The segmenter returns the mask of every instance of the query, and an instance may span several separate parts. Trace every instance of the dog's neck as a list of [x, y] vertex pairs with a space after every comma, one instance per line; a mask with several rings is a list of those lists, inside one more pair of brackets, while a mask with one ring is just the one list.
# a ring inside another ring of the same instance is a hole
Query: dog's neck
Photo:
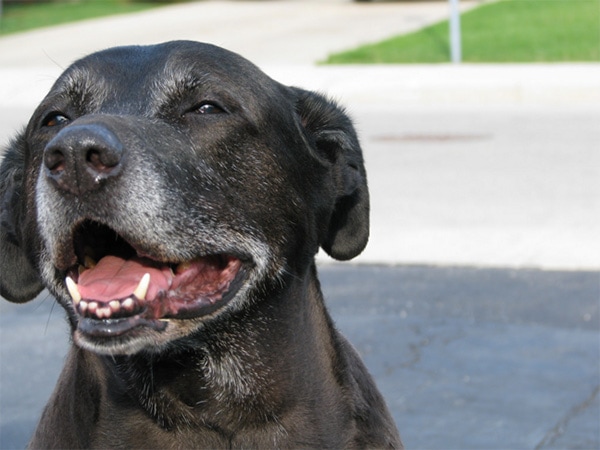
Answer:
[[[325, 396], [323, 392], [312, 392], [325, 385], [323, 377], [332, 377], [333, 352], [334, 338], [314, 269], [311, 275], [286, 283], [287, 289], [266, 302], [257, 303], [239, 313], [244, 318], [232, 317], [207, 324], [196, 337], [195, 346], [181, 349], [166, 356], [140, 354], [128, 357], [104, 358], [104, 364], [114, 381], [112, 393], [119, 392], [121, 397], [115, 401], [138, 404], [164, 429], [179, 429], [189, 426], [207, 426], [234, 432], [232, 424], [279, 424], [280, 416], [295, 408], [310, 408], [302, 403], [303, 398], [317, 398]], [[299, 385], [308, 391], [299, 390]]]

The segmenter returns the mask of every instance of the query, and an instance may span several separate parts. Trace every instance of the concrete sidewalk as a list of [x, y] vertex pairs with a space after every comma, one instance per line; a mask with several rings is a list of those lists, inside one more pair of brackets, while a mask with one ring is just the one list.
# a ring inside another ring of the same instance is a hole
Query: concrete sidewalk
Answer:
[[[0, 38], [0, 68], [46, 64], [64, 67], [74, 60], [94, 50], [118, 45], [139, 44], [150, 44], [169, 40], [186, 39], [213, 43], [239, 53], [261, 66], [266, 63], [289, 64], [310, 64], [323, 59], [330, 53], [415, 30], [448, 17], [448, 1], [442, 0], [407, 2], [377, 2], [370, 4], [354, 3], [350, 0], [282, 1], [203, 1], [162, 7], [140, 13], [90, 20]], [[485, 0], [461, 0], [461, 9], [465, 10], [480, 4]]]
[[[367, 159], [373, 202], [373, 237], [367, 251], [356, 261], [387, 263], [479, 265], [571, 269], [596, 269], [600, 267], [600, 238], [595, 231], [600, 220], [599, 158], [600, 134], [594, 123], [600, 121], [600, 64], [315, 66], [328, 53], [415, 29], [447, 17], [449, 4], [443, 1], [353, 3], [347, 0], [329, 0], [317, 2], [284, 1], [270, 2], [233, 2], [213, 1], [179, 4], [136, 14], [99, 19], [0, 38], [0, 136], [4, 140], [23, 124], [60, 72], [74, 59], [100, 48], [115, 45], [152, 43], [172, 39], [193, 39], [211, 42], [237, 51], [260, 65], [266, 72], [279, 81], [327, 93], [340, 101], [356, 119]], [[414, 167], [401, 160], [396, 168], [390, 163], [416, 144], [415, 133], [430, 136], [450, 135], [456, 147]], [[438, 179], [451, 178], [456, 196], [440, 196], [439, 187], [416, 179], [408, 188], [419, 195], [407, 195], [404, 179], [413, 179], [415, 173], [430, 174]], [[502, 124], [508, 117], [521, 116], [520, 123], [544, 121], [550, 112], [555, 116], [535, 134], [509, 136], [516, 127]], [[540, 177], [535, 164], [526, 163], [524, 144], [539, 140], [535, 157], [547, 167], [542, 181], [535, 186], [535, 196], [513, 194], [531, 192], [531, 180]], [[573, 149], [567, 143], [554, 152], [545, 148], [566, 140], [576, 136], [578, 169], [565, 173], [562, 169]], [[492, 176], [503, 180], [489, 197], [478, 196], [474, 182], [483, 183]], [[483, 153], [497, 145], [490, 158], [497, 158], [494, 164], [472, 164]], [[522, 173], [508, 169], [494, 175], [497, 167], [504, 167], [503, 160], [514, 160]], [[484, 132], [490, 139], [471, 140], [467, 147], [456, 136], [476, 136]], [[470, 220], [456, 221], [446, 202]], [[479, 0], [461, 1], [464, 10], [480, 4]], [[484, 215], [494, 201], [499, 207], [498, 212]], [[542, 209], [544, 217], [527, 214]], [[427, 207], [425, 215], [414, 213]]]
[[[3, 106], [31, 108], [37, 104], [57, 75], [74, 60], [96, 50], [116, 45], [149, 44], [177, 39], [188, 39], [213, 43], [242, 54], [281, 82], [324, 91], [347, 103], [373, 104], [390, 107], [434, 105], [442, 104], [479, 106], [537, 104], [547, 105], [566, 104], [600, 105], [600, 64], [470, 65], [332, 66], [314, 66], [331, 53], [413, 31], [449, 17], [449, 6], [445, 0], [398, 2], [355, 3], [350, 0], [288, 1], [205, 1], [167, 6], [140, 13], [90, 20], [3, 37], [0, 41], [0, 96]], [[482, 4], [487, 0], [461, 0], [460, 7], [464, 11]]]

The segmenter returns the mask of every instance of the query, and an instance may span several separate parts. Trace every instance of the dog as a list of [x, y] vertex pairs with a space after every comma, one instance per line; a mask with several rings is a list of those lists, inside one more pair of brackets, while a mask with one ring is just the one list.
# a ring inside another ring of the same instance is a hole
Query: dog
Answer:
[[349, 260], [363, 251], [369, 237], [369, 196], [361, 148], [351, 121], [342, 108], [321, 94], [277, 83], [239, 55], [209, 44], [178, 41], [155, 45], [118, 47], [91, 54], [74, 63], [59, 77], [22, 132], [10, 142], [0, 167], [0, 295], [13, 302], [28, 302], [46, 287], [66, 311], [73, 341], [56, 386], [30, 442], [29, 448], [403, 448], [399, 434], [383, 399], [354, 348], [337, 331], [325, 307], [314, 261], [320, 247], [336, 260]]

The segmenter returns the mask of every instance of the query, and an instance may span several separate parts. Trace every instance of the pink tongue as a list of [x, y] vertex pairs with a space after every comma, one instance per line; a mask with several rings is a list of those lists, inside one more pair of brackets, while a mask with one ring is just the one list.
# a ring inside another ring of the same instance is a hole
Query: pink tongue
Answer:
[[100, 301], [105, 302], [123, 299], [131, 296], [145, 273], [149, 273], [151, 278], [150, 285], [145, 298], [151, 300], [155, 298], [159, 291], [165, 291], [169, 289], [172, 282], [173, 275], [169, 267], [158, 268], [149, 260], [141, 258], [135, 258], [127, 260], [114, 256], [106, 256], [100, 260], [94, 268], [86, 270], [80, 274], [78, 282], [79, 291], [83, 299]]

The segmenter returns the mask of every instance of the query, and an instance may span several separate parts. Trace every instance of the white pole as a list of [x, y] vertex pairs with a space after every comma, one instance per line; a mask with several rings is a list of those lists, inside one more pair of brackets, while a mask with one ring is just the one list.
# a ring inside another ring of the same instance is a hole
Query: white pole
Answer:
[[450, 4], [450, 39], [451, 61], [454, 63], [460, 63], [462, 59], [461, 44], [460, 14], [459, 9], [459, 0], [449, 0]]

